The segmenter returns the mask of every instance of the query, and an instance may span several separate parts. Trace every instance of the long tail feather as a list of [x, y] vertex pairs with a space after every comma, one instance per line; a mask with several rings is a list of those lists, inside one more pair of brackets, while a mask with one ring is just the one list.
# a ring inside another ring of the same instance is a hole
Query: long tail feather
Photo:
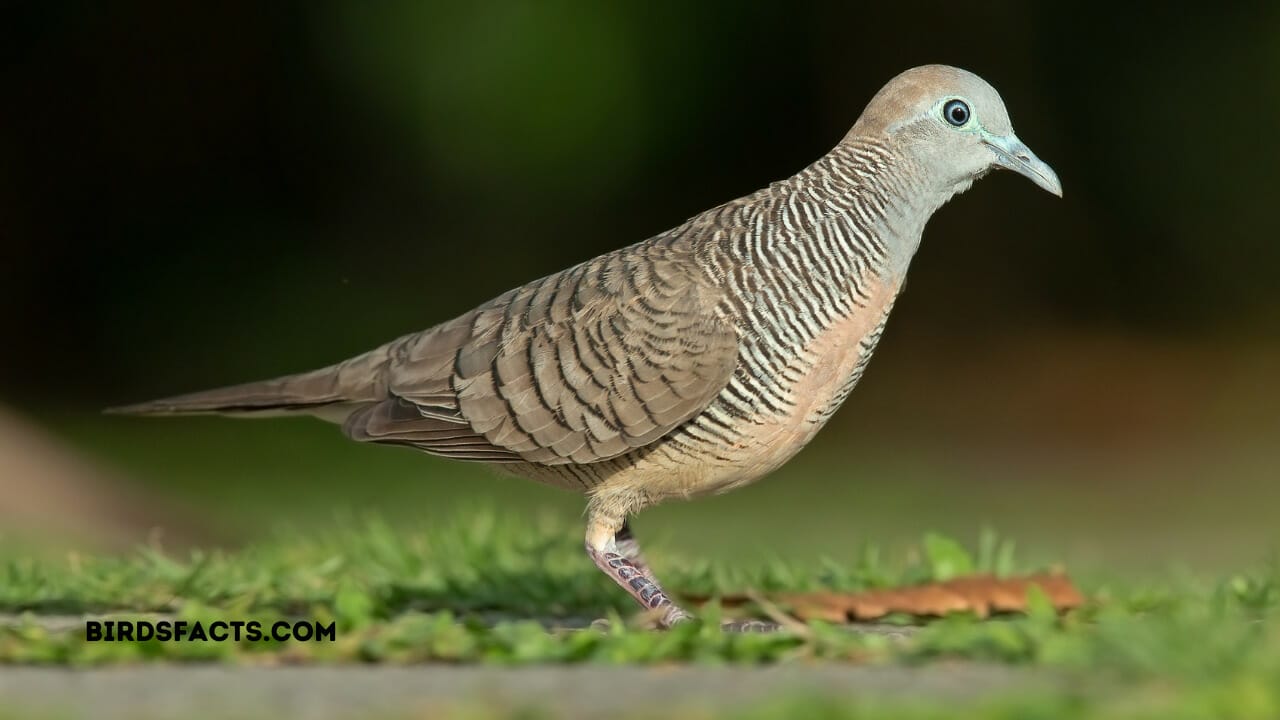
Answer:
[[285, 414], [297, 412], [326, 415], [326, 408], [334, 406], [350, 407], [384, 399], [387, 393], [383, 369], [387, 360], [386, 346], [330, 367], [304, 373], [170, 397], [141, 403], [110, 408], [105, 411], [110, 414], [141, 415], [178, 415], [211, 414], [256, 415]]

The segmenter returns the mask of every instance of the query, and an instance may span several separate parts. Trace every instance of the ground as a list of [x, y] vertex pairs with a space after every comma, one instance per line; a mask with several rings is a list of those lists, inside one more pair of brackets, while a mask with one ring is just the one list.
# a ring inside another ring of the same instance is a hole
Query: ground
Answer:
[[[814, 589], [856, 590], [923, 582], [975, 570], [1006, 574], [1053, 568], [1067, 571], [1089, 602], [1063, 615], [1031, 596], [1028, 616], [924, 618], [892, 617], [874, 627], [797, 626], [771, 636], [720, 633], [715, 602], [698, 609], [705, 622], [662, 634], [646, 630], [630, 599], [595, 570], [582, 552], [582, 498], [405, 450], [354, 445], [322, 423], [197, 419], [151, 422], [52, 413], [32, 418], [110, 483], [78, 498], [133, 498], [107, 534], [77, 518], [26, 523], [55, 530], [53, 538], [18, 537], [18, 523], [0, 522], [0, 717], [168, 717], [190, 706], [208, 717], [646, 717], [1171, 718], [1280, 718], [1280, 547], [1274, 395], [1258, 389], [1274, 363], [1215, 376], [1258, 404], [1249, 413], [1204, 400], [1139, 416], [1156, 398], [1196, 396], [1149, 391], [1140, 402], [1120, 393], [1099, 425], [1095, 387], [1131, 387], [1077, 364], [1027, 372], [1053, 390], [1047, 397], [1017, 373], [1044, 362], [1011, 363], [1009, 398], [991, 401], [992, 383], [916, 375], [930, 412], [901, 407], [902, 394], [874, 383], [861, 391], [857, 412], [830, 427], [792, 463], [758, 484], [721, 496], [642, 512], [633, 526], [666, 586], [684, 596]], [[336, 641], [314, 643], [85, 642], [85, 618], [162, 618], [189, 620], [304, 619], [335, 623]], [[7, 497], [33, 498], [46, 484], [30, 473], [10, 473]], [[1196, 372], [1168, 372], [1178, 388], [1203, 388]], [[109, 517], [119, 504], [89, 502], [89, 509]], [[19, 516], [40, 509], [0, 503]], [[1144, 361], [1144, 378], [1161, 365]], [[69, 524], [88, 539], [63, 534]]]
[[[702, 608], [704, 621], [661, 634], [642, 628], [626, 597], [582, 559], [576, 527], [550, 517], [542, 521], [475, 508], [464, 517], [426, 530], [405, 531], [375, 518], [343, 522], [322, 532], [284, 534], [235, 551], [171, 551], [149, 546], [124, 555], [10, 558], [1, 568], [0, 605], [9, 614], [0, 630], [0, 661], [29, 666], [0, 675], [6, 712], [105, 717], [165, 716], [193, 699], [208, 716], [433, 716], [444, 709], [477, 717], [535, 717], [561, 714], [630, 717], [693, 711], [698, 717], [954, 717], [959, 708], [986, 717], [1276, 717], [1280, 702], [1280, 564], [1263, 562], [1252, 570], [1210, 581], [1174, 574], [1127, 583], [1082, 575], [1077, 579], [1090, 603], [1064, 616], [1033, 595], [1028, 615], [983, 619], [960, 615], [941, 619], [889, 618], [901, 633], [813, 623], [776, 634], [730, 634], [719, 631], [715, 604]], [[1028, 571], [1011, 552], [1012, 544], [988, 531], [969, 553], [934, 536], [901, 554], [866, 546], [844, 562], [826, 561], [810, 567], [784, 561], [711, 568], [662, 550], [653, 558], [677, 593], [701, 595], [741, 590], [857, 589], [923, 581], [973, 570]], [[313, 643], [91, 643], [84, 640], [83, 617], [174, 617], [188, 620], [305, 618], [336, 623], [336, 641]]]

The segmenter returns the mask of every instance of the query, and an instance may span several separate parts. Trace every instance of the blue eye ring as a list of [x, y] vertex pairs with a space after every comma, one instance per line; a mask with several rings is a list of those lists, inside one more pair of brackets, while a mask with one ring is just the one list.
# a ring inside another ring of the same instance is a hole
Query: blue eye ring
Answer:
[[971, 112], [968, 104], [958, 99], [954, 99], [947, 102], [942, 109], [942, 114], [945, 120], [950, 124], [956, 127], [961, 127], [969, 122], [971, 116]]

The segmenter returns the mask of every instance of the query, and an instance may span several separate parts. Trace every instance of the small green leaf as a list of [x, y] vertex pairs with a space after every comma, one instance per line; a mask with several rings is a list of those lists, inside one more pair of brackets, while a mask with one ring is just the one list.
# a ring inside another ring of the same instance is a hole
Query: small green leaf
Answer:
[[967, 551], [956, 541], [941, 535], [930, 533], [924, 537], [924, 549], [934, 581], [943, 581], [973, 572], [973, 562]]
[[1001, 542], [997, 552], [993, 572], [998, 577], [1009, 577], [1015, 573], [1015, 556], [1016, 542], [1010, 539], [1006, 539]]
[[998, 534], [988, 525], [983, 525], [980, 532], [976, 567], [979, 572], [994, 572], [996, 554], [999, 544]]
[[340, 623], [347, 629], [355, 629], [365, 626], [372, 618], [375, 603], [373, 599], [368, 593], [349, 584], [345, 584], [335, 592], [334, 602], [334, 611]]
[[1047, 594], [1039, 585], [1031, 584], [1026, 591], [1027, 605], [1027, 614], [1031, 619], [1046, 622], [1056, 622], [1057, 612]]

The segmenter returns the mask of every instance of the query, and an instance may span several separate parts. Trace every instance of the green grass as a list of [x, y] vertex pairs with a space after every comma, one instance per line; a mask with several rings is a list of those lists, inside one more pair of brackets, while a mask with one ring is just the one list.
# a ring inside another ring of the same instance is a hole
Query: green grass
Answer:
[[[739, 664], [829, 662], [907, 665], [942, 662], [990, 662], [1017, 665], [1125, 688], [1121, 693], [1042, 692], [976, 700], [972, 711], [988, 717], [1167, 717], [1170, 708], [1197, 709], [1196, 717], [1275, 717], [1280, 704], [1280, 563], [1265, 563], [1255, 570], [1211, 582], [1174, 574], [1157, 583], [1082, 582], [1090, 604], [1061, 617], [1040, 597], [1033, 597], [1029, 615], [983, 620], [960, 614], [926, 623], [906, 641], [813, 622], [793, 632], [750, 634], [721, 633], [717, 606], [703, 608], [703, 621], [660, 634], [637, 627], [630, 600], [594, 570], [581, 551], [578, 529], [555, 516], [531, 519], [473, 510], [452, 523], [414, 532], [398, 531], [379, 519], [338, 521], [326, 532], [281, 533], [240, 551], [194, 551], [179, 557], [148, 546], [122, 557], [69, 555], [53, 559], [9, 558], [0, 565], [0, 609], [21, 617], [0, 630], [0, 662], [87, 666], [157, 661], [251, 663], [476, 663]], [[969, 571], [1023, 572], [1010, 544], [987, 531], [971, 553], [946, 537], [930, 536], [903, 552], [889, 553], [871, 547], [808, 567], [777, 561], [754, 567], [714, 567], [659, 552], [654, 558], [671, 588], [682, 593], [722, 593], [741, 590], [858, 589], [940, 578]], [[192, 621], [308, 618], [337, 623], [337, 641], [309, 643], [87, 642], [80, 622], [53, 629], [40, 616], [88, 613], [140, 619], [157, 612]], [[756, 709], [742, 717], [952, 717], [926, 701], [900, 706], [831, 704], [816, 698], [796, 698]], [[612, 621], [603, 629], [554, 629], [557, 623], [605, 616]], [[481, 706], [478, 717], [502, 716]]]
[[[1176, 575], [1159, 584], [1084, 584], [1091, 604], [1062, 618], [1039, 605], [1026, 617], [982, 621], [959, 615], [928, 623], [912, 642], [899, 646], [815, 624], [803, 633], [768, 637], [723, 635], [713, 628], [692, 626], [664, 636], [629, 629], [621, 620], [632, 613], [632, 601], [593, 568], [582, 553], [577, 529], [550, 516], [541, 520], [471, 510], [453, 523], [413, 532], [399, 531], [377, 519], [337, 521], [327, 533], [286, 534], [237, 551], [195, 550], [179, 557], [148, 546], [122, 557], [68, 555], [55, 559], [10, 558], [0, 565], [0, 610], [37, 616], [51, 614], [175, 613], [187, 617], [308, 617], [336, 619], [343, 630], [342, 649], [328, 658], [436, 660], [428, 644], [382, 655], [375, 648], [402, 638], [467, 636], [438, 659], [657, 661], [694, 658], [706, 646], [726, 659], [779, 660], [798, 655], [909, 660], [948, 657], [1010, 662], [1088, 665], [1101, 662], [1117, 668], [1199, 670], [1238, 662], [1277, 639], [1269, 622], [1280, 610], [1280, 567], [1275, 563], [1213, 583]], [[1019, 566], [1010, 543], [985, 531], [972, 554], [956, 541], [931, 535], [903, 554], [906, 562], [888, 562], [879, 548], [867, 547], [842, 560], [824, 559], [808, 567], [777, 561], [750, 568], [682, 562], [661, 551], [654, 557], [668, 585], [678, 593], [715, 594], [752, 589], [762, 592], [827, 588], [853, 590], [940, 579], [975, 570], [1004, 574], [1035, 569]], [[612, 629], [605, 633], [545, 632], [527, 620], [590, 619], [612, 614]], [[30, 624], [7, 635], [3, 658], [13, 660], [43, 642]], [[75, 642], [61, 640], [70, 660], [77, 657]], [[507, 642], [522, 646], [505, 656], [500, 647]]]
[[[362, 608], [360, 620], [388, 620], [410, 612], [488, 613], [514, 617], [593, 618], [605, 612], [629, 613], [633, 602], [592, 567], [581, 548], [580, 530], [551, 514], [538, 518], [462, 510], [459, 520], [416, 531], [398, 530], [380, 519], [337, 519], [328, 531], [277, 532], [275, 538], [237, 551], [195, 549], [181, 557], [147, 545], [125, 556], [12, 557], [0, 565], [0, 611], [37, 613], [175, 612], [190, 604], [241, 611], [295, 614], [346, 606]], [[955, 541], [929, 534], [909, 562], [890, 565], [877, 547], [866, 547], [844, 560], [826, 559], [809, 568], [776, 560], [751, 569], [702, 561], [678, 562], [659, 551], [655, 556], [673, 588], [688, 594], [711, 595], [747, 589], [766, 591], [828, 588], [854, 590], [941, 579], [976, 570], [1007, 574], [1014, 571], [1013, 544], [984, 531], [974, 558]]]
[[[804, 563], [823, 553], [841, 558], [871, 538], [883, 544], [886, 554], [901, 553], [928, 530], [970, 538], [985, 523], [1017, 538], [1021, 555], [1034, 561], [1159, 576], [1173, 563], [1213, 573], [1256, 559], [1259, 548], [1280, 547], [1280, 532], [1272, 515], [1280, 501], [1274, 433], [1259, 432], [1228, 448], [1147, 448], [1140, 452], [1031, 451], [999, 441], [999, 426], [969, 437], [886, 434], [858, 424], [856, 413], [826, 428], [813, 445], [769, 478], [725, 495], [664, 504], [643, 512], [637, 529], [644, 544], [668, 542], [696, 558], [751, 565], [771, 556]], [[232, 421], [220, 418], [140, 419], [71, 414], [43, 418], [88, 461], [112, 470], [121, 487], [103, 486], [104, 494], [140, 496], [160, 504], [138, 508], [142, 527], [163, 526], [179, 536], [186, 520], [218, 531], [219, 539], [263, 541], [281, 521], [310, 532], [324, 532], [335, 508], [378, 515], [397, 527], [450, 522], [461, 506], [481, 504], [513, 512], [529, 507], [552, 514], [581, 536], [582, 497], [497, 473], [485, 467], [435, 458], [413, 450], [349, 443], [332, 426], [305, 420]]]

